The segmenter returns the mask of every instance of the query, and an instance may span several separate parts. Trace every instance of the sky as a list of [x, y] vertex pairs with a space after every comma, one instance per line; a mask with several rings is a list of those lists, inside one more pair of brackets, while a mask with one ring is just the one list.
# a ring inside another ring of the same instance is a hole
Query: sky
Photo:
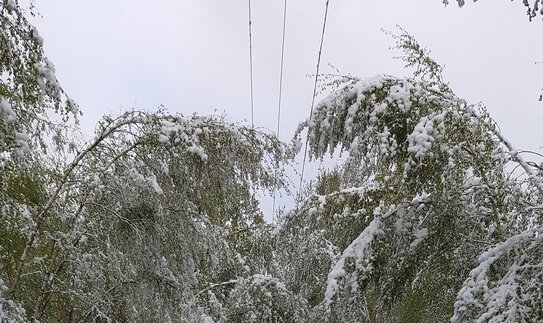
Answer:
[[[36, 2], [41, 17], [31, 19], [45, 40], [44, 46], [47, 56], [55, 63], [57, 77], [66, 91], [80, 106], [84, 114], [81, 123], [85, 132], [91, 134], [98, 119], [104, 114], [117, 113], [132, 108], [154, 110], [162, 104], [172, 113], [227, 114], [231, 120], [250, 124], [251, 114], [249, 87], [248, 1], [176, 0], [143, 1], [139, 0], [65, 0], [43, 1]], [[538, 99], [543, 83], [543, 65], [534, 64], [543, 60], [543, 44], [540, 40], [543, 23], [540, 16], [530, 23], [521, 1], [498, 0], [469, 2], [461, 9], [454, 4], [445, 7], [440, 0], [390, 0], [386, 1], [330, 0], [328, 19], [321, 61], [322, 73], [334, 72], [327, 64], [337, 67], [341, 72], [364, 78], [383, 73], [399, 76], [409, 76], [411, 71], [404, 69], [401, 61], [392, 58], [400, 53], [389, 49], [395, 42], [380, 29], [396, 32], [399, 24], [431, 51], [434, 59], [445, 66], [444, 76], [456, 93], [470, 102], [484, 102], [505, 136], [519, 148], [541, 153], [543, 142], [543, 104]], [[288, 0], [287, 9], [283, 90], [280, 127], [280, 138], [289, 142], [297, 125], [309, 116], [313, 89], [313, 79], [307, 76], [315, 73], [326, 0]], [[254, 125], [275, 132], [277, 125], [279, 75], [283, 10], [283, 1], [252, 0], [252, 28], [254, 72]]]

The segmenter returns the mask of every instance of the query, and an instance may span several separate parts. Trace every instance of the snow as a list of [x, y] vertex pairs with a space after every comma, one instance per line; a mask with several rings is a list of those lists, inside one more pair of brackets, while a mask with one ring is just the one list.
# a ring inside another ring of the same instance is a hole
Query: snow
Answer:
[[0, 99], [0, 108], [3, 113], [4, 119], [4, 121], [8, 124], [9, 124], [16, 120], [16, 114], [13, 110], [10, 103], [3, 97], [1, 98]]
[[39, 33], [36, 28], [33, 28], [31, 32], [32, 37], [36, 42], [39, 46], [43, 46], [44, 40], [42, 36]]
[[[319, 103], [314, 110], [310, 120], [300, 123], [296, 132], [297, 140], [304, 128], [309, 127], [309, 144], [311, 157], [322, 158], [326, 152], [333, 153], [337, 148], [349, 150], [347, 161], [364, 156], [364, 160], [375, 163], [385, 158], [394, 156], [403, 142], [397, 142], [398, 139], [405, 140], [401, 133], [403, 129], [410, 130], [407, 134], [408, 152], [411, 156], [413, 165], [407, 164], [406, 169], [416, 165], [420, 159], [432, 153], [434, 143], [445, 131], [445, 114], [447, 110], [448, 97], [436, 96], [432, 91], [432, 85], [420, 80], [396, 78], [388, 75], [378, 75], [370, 78], [357, 80], [347, 84], [341, 89], [331, 94]], [[434, 111], [425, 111], [422, 101], [438, 103]]]
[[[349, 158], [360, 161], [361, 165], [353, 174], [360, 177], [363, 184], [325, 196], [312, 195], [309, 199], [301, 215], [310, 219], [301, 219], [301, 228], [297, 228], [296, 223], [287, 229], [293, 231], [298, 229], [305, 234], [309, 230], [309, 237], [319, 239], [320, 244], [315, 249], [321, 248], [319, 257], [326, 259], [322, 272], [313, 272], [309, 262], [303, 262], [304, 275], [315, 276], [321, 290], [326, 283], [323, 305], [326, 311], [330, 312], [335, 302], [339, 302], [338, 297], [345, 289], [354, 294], [353, 299], [364, 292], [362, 285], [358, 287], [358, 282], [387, 269], [381, 267], [374, 273], [373, 266], [381, 263], [374, 263], [374, 257], [377, 253], [387, 252], [379, 255], [379, 260], [389, 256], [392, 262], [410, 259], [404, 255], [410, 251], [418, 258], [417, 250], [408, 250], [417, 248], [430, 235], [429, 228], [423, 227], [428, 214], [437, 211], [431, 203], [427, 209], [423, 209], [430, 196], [425, 190], [429, 190], [437, 201], [437, 195], [441, 193], [447, 197], [456, 198], [455, 192], [469, 196], [468, 185], [479, 185], [483, 180], [474, 175], [474, 168], [460, 169], [459, 191], [448, 191], [436, 186], [442, 185], [449, 189], [445, 182], [448, 178], [441, 174], [424, 175], [416, 178], [417, 184], [408, 187], [402, 182], [401, 169], [404, 160], [395, 159], [396, 155], [402, 153], [415, 167], [422, 158], [432, 157], [433, 153], [445, 152], [445, 164], [449, 156], [449, 167], [456, 167], [455, 160], [452, 156], [460, 150], [453, 140], [449, 146], [442, 145], [447, 129], [445, 122], [453, 114], [458, 122], [474, 128], [480, 127], [485, 114], [474, 109], [474, 117], [464, 115], [465, 111], [450, 111], [458, 107], [449, 100], [431, 92], [439, 89], [424, 82], [411, 79], [399, 79], [385, 75], [379, 75], [369, 79], [354, 81], [321, 102], [312, 115], [299, 129], [310, 127], [308, 134], [313, 155], [321, 157], [328, 150], [332, 151], [338, 146], [349, 150]], [[111, 201], [111, 209], [123, 211], [124, 203], [129, 207], [143, 200], [156, 208], [157, 213], [155, 226], [158, 230], [149, 233], [142, 230], [136, 234], [138, 238], [134, 239], [134, 243], [141, 243], [137, 239], [144, 238], [153, 243], [126, 249], [135, 249], [125, 251], [123, 244], [118, 260], [108, 255], [96, 255], [86, 253], [94, 250], [81, 249], [82, 254], [74, 254], [78, 261], [94, 262], [97, 258], [107, 265], [96, 271], [100, 274], [111, 275], [112, 280], [123, 278], [127, 275], [138, 275], [142, 268], [150, 264], [156, 276], [178, 288], [181, 296], [190, 298], [193, 287], [204, 286], [213, 282], [209, 288], [202, 290], [208, 293], [196, 294], [196, 298], [208, 294], [210, 298], [215, 297], [210, 288], [229, 285], [232, 281], [237, 283], [233, 290], [243, 283], [265, 297], [264, 301], [279, 303], [276, 298], [277, 294], [294, 295], [287, 288], [294, 263], [290, 257], [284, 273], [273, 266], [282, 266], [276, 258], [271, 258], [272, 268], [256, 268], [248, 259], [253, 255], [248, 255], [246, 259], [235, 249], [238, 240], [224, 239], [231, 233], [228, 229], [234, 227], [232, 218], [225, 221], [220, 220], [217, 226], [203, 215], [198, 219], [199, 213], [194, 215], [190, 214], [193, 210], [200, 210], [200, 197], [192, 199], [189, 195], [191, 190], [198, 192], [215, 181], [207, 182], [205, 177], [202, 179], [189, 171], [183, 174], [183, 167], [190, 169], [186, 164], [191, 163], [197, 158], [212, 165], [243, 165], [242, 169], [224, 168], [217, 172], [225, 185], [224, 191], [227, 196], [232, 188], [236, 190], [236, 198], [240, 196], [239, 187], [251, 186], [260, 180], [266, 175], [267, 168], [256, 166], [244, 155], [258, 156], [261, 152], [264, 156], [271, 145], [261, 147], [253, 141], [256, 132], [247, 130], [232, 124], [225, 125], [212, 118], [169, 116], [149, 114], [149, 118], [145, 118], [143, 129], [151, 134], [150, 138], [157, 138], [162, 145], [152, 145], [153, 152], [159, 152], [163, 148], [165, 153], [154, 160], [155, 154], [133, 154], [142, 159], [133, 162], [131, 154], [124, 155], [112, 169], [119, 170], [109, 179], [109, 173], [104, 172], [82, 177], [84, 189], [90, 188], [99, 195], [110, 195], [103, 199], [104, 203]], [[490, 320], [513, 321], [518, 307], [517, 292], [522, 277], [520, 276], [524, 265], [521, 261], [515, 262], [519, 254], [525, 255], [526, 248], [514, 250], [522, 244], [539, 243], [543, 237], [536, 223], [532, 222], [531, 229], [508, 239], [491, 247], [483, 253], [474, 253], [469, 260], [473, 262], [478, 261], [478, 265], [470, 274], [458, 296], [455, 306], [455, 317], [460, 320], [464, 312], [474, 307], [482, 313], [476, 321]], [[117, 243], [116, 239], [109, 239], [104, 245], [100, 245], [93, 230], [104, 237], [109, 237], [110, 231], [107, 225], [104, 231], [98, 226], [91, 222], [87, 228], [85, 221], [92, 221], [95, 216], [88, 216], [82, 212], [81, 219], [77, 224], [88, 230], [61, 232], [53, 236], [67, 241], [77, 233], [86, 232], [90, 236], [80, 235], [81, 245], [89, 238], [89, 247], [94, 244], [98, 249], [113, 253]], [[45, 59], [34, 66], [42, 76], [37, 80], [43, 91], [61, 90], [54, 75], [55, 67], [49, 60]], [[78, 183], [73, 187], [70, 178], [58, 199], [53, 201], [55, 209], [63, 210], [65, 200], [68, 208], [75, 205], [69, 205], [72, 198], [72, 187], [74, 196], [80, 193]], [[0, 321], [10, 321], [5, 307], [15, 307], [14, 302], [3, 298], [8, 289], [0, 278]], [[0, 98], [0, 112], [6, 124], [16, 121], [17, 116], [7, 98]], [[118, 138], [114, 137], [117, 133], [111, 130], [111, 146], [106, 148], [114, 152], [123, 147], [116, 147], [130, 140], [131, 132], [122, 130]], [[154, 193], [160, 195], [165, 194], [159, 182], [164, 186], [166, 194], [177, 193], [177, 195], [159, 197], [158, 200], [166, 200], [171, 203], [172, 209], [179, 207], [180, 212], [162, 212]], [[292, 245], [285, 243], [285, 250], [272, 249], [270, 257], [275, 257], [274, 252], [297, 252], [298, 243], [304, 244], [306, 236], [301, 233]], [[29, 135], [23, 132], [18, 132], [13, 134], [20, 151], [29, 150]], [[338, 238], [327, 236], [329, 226], [338, 226], [342, 247], [348, 245], [343, 252], [330, 241]], [[492, 211], [487, 205], [477, 206], [460, 215], [466, 218], [480, 216], [479, 211], [488, 213]], [[494, 264], [514, 252], [516, 254], [504, 265], [505, 269], [494, 277]], [[350, 221], [353, 217], [358, 221], [351, 231], [341, 237], [344, 221]], [[19, 217], [32, 225], [34, 210], [25, 208], [26, 214], [21, 210]], [[47, 256], [29, 258], [29, 263], [42, 266], [46, 264]], [[335, 208], [323, 226], [319, 227], [323, 212], [330, 210], [329, 205]], [[487, 141], [482, 141], [467, 148], [478, 150], [487, 150]], [[123, 296], [127, 296], [127, 301], [137, 313], [139, 306], [132, 305], [129, 298], [142, 296], [119, 291]], [[293, 150], [297, 152], [301, 150], [302, 140], [297, 136], [292, 142]], [[89, 154], [90, 161], [89, 165], [94, 166], [94, 158], [104, 158], [100, 150]], [[477, 202], [489, 204], [494, 196], [486, 195], [481, 197], [476, 196]], [[108, 272], [111, 260], [131, 262], [127, 267], [111, 264], [112, 271]], [[198, 313], [195, 315], [205, 322], [213, 322], [213, 317]], [[75, 116], [80, 111], [74, 101], [67, 101]], [[496, 149], [495, 155], [502, 155], [494, 160], [499, 162], [510, 156], [504, 156], [503, 150]], [[273, 238], [279, 239], [283, 236], [276, 234], [283, 229], [281, 221], [273, 233]], [[527, 171], [536, 183], [542, 183], [538, 173]], [[259, 242], [273, 248], [274, 240], [269, 241], [259, 236]], [[209, 242], [217, 240], [224, 244], [225, 254], [215, 245]], [[242, 299], [257, 302], [263, 300], [250, 294]], [[33, 36], [37, 44], [42, 44], [43, 40], [36, 31]], [[513, 193], [504, 203], [513, 205], [518, 202], [514, 200]], [[243, 201], [235, 200], [240, 203], [239, 212], [259, 212], [243, 209]], [[520, 159], [520, 153], [510, 148], [510, 155]], [[397, 238], [392, 245], [385, 245], [381, 241], [389, 242], [388, 237]], [[107, 191], [118, 184], [122, 193]], [[435, 177], [436, 181], [427, 185], [425, 177]], [[382, 190], [374, 194], [363, 194], [373, 188]], [[161, 305], [162, 295], [156, 293], [157, 301], [154, 305]], [[189, 216], [179, 216], [185, 208], [190, 209]], [[64, 220], [70, 212], [60, 212], [59, 219]], [[216, 276], [215, 269], [224, 269], [227, 278], [223, 278], [223, 271]], [[507, 214], [498, 214], [497, 220], [507, 219]], [[164, 177], [169, 173], [169, 162], [174, 165], [171, 169], [171, 178]], [[283, 280], [272, 277], [269, 273], [277, 274], [276, 269]], [[151, 161], [148, 168], [142, 167], [143, 161]], [[179, 254], [181, 258], [170, 258], [170, 253]], [[247, 243], [252, 248], [250, 252], [256, 253], [260, 250]], [[7, 0], [8, 6], [18, 5], [12, 0]], [[374, 278], [386, 280], [391, 277], [385, 275]], [[170, 178], [180, 179], [179, 184], [174, 179], [175, 185], [170, 183]], [[190, 181], [195, 187], [181, 187]], [[29, 235], [35, 231], [27, 230], [18, 230]], [[244, 174], [248, 169], [257, 168], [253, 173]], [[43, 240], [46, 244], [50, 236], [43, 234]], [[245, 249], [245, 242], [253, 243], [253, 241], [239, 240]], [[178, 287], [186, 283], [191, 288], [185, 289]], [[185, 271], [176, 266], [185, 266], [191, 269]], [[303, 251], [311, 253], [313, 245]], [[223, 279], [232, 279], [234, 276], [236, 280], [219, 282]], [[219, 145], [213, 142], [217, 138], [222, 141]], [[244, 239], [241, 234], [237, 237], [238, 230], [235, 239]], [[400, 266], [408, 266], [412, 263], [401, 263]], [[416, 265], [422, 264], [426, 259], [421, 259]], [[224, 293], [224, 298], [234, 295]], [[228, 176], [240, 172], [240, 176]], [[140, 194], [143, 186], [146, 194]], [[253, 227], [248, 227], [248, 231], [252, 233]], [[246, 276], [259, 271], [263, 273]], [[180, 155], [184, 159], [177, 163]], [[541, 196], [535, 196], [533, 200], [538, 200]], [[15, 107], [19, 109], [19, 104], [13, 103]], [[240, 215], [249, 217], [252, 213]], [[227, 213], [225, 217], [236, 216]], [[172, 149], [174, 158], [169, 155]], [[424, 188], [419, 190], [418, 183]], [[454, 215], [447, 212], [444, 216]], [[89, 286], [93, 287], [94, 282], [90, 282]], [[261, 164], [260, 158], [255, 164]], [[96, 170], [100, 167], [88, 167]], [[202, 176], [208, 176], [204, 170]], [[56, 212], [50, 212], [54, 218]], [[216, 297], [214, 300], [222, 306]], [[230, 154], [231, 148], [236, 152]], [[194, 182], [204, 183], [200, 186]], [[96, 149], [105, 148], [100, 145]], [[244, 150], [236, 150], [241, 146]], [[411, 189], [418, 190], [414, 194]], [[166, 312], [165, 319], [170, 316]], [[69, 196], [63, 201], [64, 195]], [[246, 181], [243, 175], [250, 179]], [[92, 276], [94, 271], [88, 271]], [[191, 282], [183, 281], [188, 278]], [[118, 174], [125, 170], [125, 174]], [[320, 289], [319, 296], [323, 296]], [[112, 298], [106, 301], [117, 300]], [[105, 185], [110, 186], [104, 190]], [[180, 188], [178, 193], [175, 188]], [[487, 185], [486, 181], [481, 185]], [[478, 237], [474, 235], [468, 238]], [[31, 133], [33, 139], [35, 134]]]
[[148, 183], [149, 183], [156, 193], [161, 194], [163, 194], [163, 190], [162, 189], [159, 185], [157, 181], [157, 179], [155, 175], [154, 174], [147, 178]]
[[328, 313], [330, 311], [333, 299], [339, 288], [339, 281], [346, 276], [345, 264], [348, 259], [355, 259], [357, 266], [357, 270], [361, 271], [365, 274], [369, 274], [373, 267], [368, 263], [364, 264], [362, 261], [367, 259], [371, 253], [371, 244], [374, 240], [376, 236], [382, 234], [382, 223], [379, 217], [375, 217], [356, 239], [347, 247], [331, 271], [329, 272], [326, 285], [327, 285], [324, 298], [324, 303]]
[[414, 249], [415, 248], [428, 236], [428, 230], [427, 228], [424, 228], [420, 229], [416, 229], [413, 234], [414, 235], [416, 239], [410, 244], [410, 247]]
[[69, 110], [69, 112], [71, 112], [76, 120], [76, 124], [78, 124], [79, 123], [78, 116], [82, 115], [82, 111], [80, 109], [78, 105], [73, 99], [69, 98], [67, 98], [67, 106]]
[[202, 314], [200, 318], [201, 322], [202, 323], [213, 323], [215, 322], [212, 317], [208, 316], [209, 315]]
[[[462, 322], [463, 313], [473, 306], [480, 314], [476, 322], [501, 322], [515, 320], [516, 307], [518, 303], [518, 297], [517, 292], [519, 283], [523, 283], [523, 279], [518, 276], [519, 270], [519, 265], [515, 263], [511, 264], [506, 273], [496, 282], [491, 282], [489, 278], [491, 267], [494, 263], [520, 244], [531, 242], [532, 247], [543, 240], [540, 234], [543, 230], [543, 227], [528, 229], [519, 234], [510, 237], [503, 242], [492, 247], [480, 255], [478, 259], [479, 265], [470, 272], [469, 276], [458, 293], [457, 299], [454, 305], [455, 310], [451, 322]], [[523, 248], [524, 253], [528, 252], [528, 248]]]
[[7, 8], [10, 10], [15, 10], [17, 8], [17, 4], [16, 4], [15, 0], [8, 0], [7, 3]]
[[37, 81], [43, 94], [45, 94], [49, 85], [56, 92], [60, 92], [61, 88], [59, 83], [54, 73], [54, 66], [48, 65], [48, 59], [44, 62], [39, 62], [34, 64], [34, 67], [42, 77], [42, 78], [37, 79]]
[[188, 152], [189, 152], [196, 155], [203, 161], [207, 161], [208, 157], [208, 156], [203, 148], [204, 147], [198, 146], [194, 144], [194, 145], [191, 146], [187, 148]]
[[132, 168], [127, 171], [127, 175], [133, 180], [136, 182], [144, 183], [146, 180], [144, 176], [136, 169], [134, 168]]
[[4, 280], [0, 278], [0, 322], [12, 323], [25, 322], [25, 311], [21, 304], [3, 296], [8, 293], [8, 288], [5, 284]]
[[20, 156], [30, 152], [29, 143], [29, 138], [27, 134], [23, 132], [16, 132], [15, 135], [15, 141], [17, 145], [17, 148], [16, 153]]
[[165, 143], [169, 142], [169, 137], [163, 134], [159, 134], [158, 142], [159, 141], [161, 143]]
[[431, 150], [434, 139], [432, 135], [433, 131], [433, 122], [426, 117], [422, 117], [419, 122], [415, 127], [414, 131], [407, 138], [409, 146], [407, 151], [413, 155], [416, 159], [421, 159]]

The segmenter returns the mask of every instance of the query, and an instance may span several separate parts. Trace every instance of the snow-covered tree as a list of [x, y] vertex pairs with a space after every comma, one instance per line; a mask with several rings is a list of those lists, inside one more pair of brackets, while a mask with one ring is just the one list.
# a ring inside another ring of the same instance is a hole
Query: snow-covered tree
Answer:
[[[538, 234], [541, 222], [541, 179], [537, 165], [526, 162], [504, 137], [481, 104], [471, 105], [456, 96], [440, 77], [440, 68], [414, 40], [409, 34], [397, 36], [398, 47], [404, 50], [408, 66], [416, 67], [416, 78], [401, 79], [384, 75], [364, 80], [350, 77], [340, 80], [340, 86], [317, 106], [309, 120], [301, 124], [297, 134], [307, 127], [309, 131], [309, 154], [317, 159], [338, 149], [348, 153], [341, 178], [341, 190], [323, 195], [313, 195], [284, 216], [279, 228], [282, 254], [279, 267], [296, 284], [325, 290], [313, 305], [313, 312], [329, 321], [419, 321], [432, 322], [448, 320], [454, 314], [454, 320], [491, 318], [499, 322], [504, 318], [540, 320], [540, 314], [530, 306], [540, 305], [541, 277], [533, 267], [538, 261], [540, 244]], [[521, 168], [525, 174], [516, 178], [516, 168]], [[319, 286], [324, 274], [327, 278], [323, 288]], [[519, 251], [525, 249], [530, 255], [520, 255]], [[504, 297], [504, 290], [515, 293]], [[518, 258], [507, 258], [516, 253]]]
[[[257, 188], [269, 189], [284, 182], [279, 174], [277, 183], [273, 167], [287, 156], [289, 150], [272, 136], [231, 122], [222, 117], [174, 116], [161, 111], [155, 112], [130, 111], [118, 117], [104, 117], [97, 126], [94, 138], [85, 143], [71, 138], [79, 138], [78, 130], [66, 126], [67, 118], [78, 115], [77, 107], [64, 93], [54, 75], [54, 67], [43, 55], [42, 40], [24, 17], [22, 10], [15, 1], [3, 1], [1, 9], [2, 82], [0, 86], [2, 110], [1, 162], [2, 172], [0, 275], [2, 280], [0, 299], [2, 318], [17, 320], [24, 316], [41, 321], [183, 321], [204, 320], [212, 316], [207, 293], [199, 293], [213, 285], [247, 277], [262, 269], [263, 263], [252, 263], [252, 251], [261, 247], [261, 240], [253, 233], [266, 230], [254, 193]], [[213, 296], [227, 302], [226, 294]]]
[[[269, 188], [275, 185], [273, 165], [287, 153], [286, 147], [273, 137], [216, 117], [180, 116], [132, 111], [115, 118], [107, 117], [98, 125], [95, 138], [85, 145], [59, 173], [60, 179], [46, 188], [39, 184], [47, 182], [48, 178], [28, 182], [35, 185], [37, 212], [28, 212], [27, 217], [35, 224], [26, 235], [21, 234], [21, 256], [12, 260], [15, 271], [8, 273], [10, 279], [19, 281], [11, 286], [13, 295], [19, 290], [35, 289], [33, 294], [24, 293], [25, 305], [32, 304], [30, 312], [35, 319], [51, 321], [77, 320], [152, 321], [168, 317], [173, 321], [190, 320], [205, 314], [207, 301], [198, 292], [210, 285], [251, 275], [251, 266], [245, 265], [244, 259], [254, 246], [250, 233], [264, 225], [253, 191], [258, 187]], [[32, 192], [33, 187], [22, 187], [23, 192]]]
[[[96, 189], [87, 200], [86, 243], [89, 249], [74, 259], [78, 272], [94, 276], [83, 279], [81, 295], [85, 297], [94, 290], [94, 297], [84, 302], [96, 305], [96, 300], [102, 300], [104, 308], [92, 314], [116, 319], [141, 320], [156, 320], [168, 316], [174, 321], [185, 320], [197, 313], [205, 314], [208, 294], [198, 292], [213, 285], [241, 278], [251, 273], [250, 264], [245, 264], [245, 258], [252, 245], [248, 233], [264, 224], [252, 191], [256, 186], [269, 187], [275, 184], [272, 177], [275, 161], [265, 159], [283, 155], [283, 147], [271, 136], [256, 132], [252, 129], [228, 123], [221, 118], [145, 115], [138, 113], [130, 118], [144, 119], [109, 137], [102, 147], [97, 148], [83, 173], [95, 173], [89, 180]], [[145, 308], [155, 308], [160, 311], [147, 314]], [[214, 293], [222, 301], [227, 301], [224, 296]], [[98, 280], [97, 273], [104, 276]], [[112, 119], [111, 124], [119, 122]]]
[[[35, 233], [46, 219], [48, 210], [44, 206], [47, 196], [46, 183], [53, 180], [59, 174], [52, 171], [51, 166], [58, 162], [73, 149], [65, 135], [69, 129], [69, 119], [76, 122], [79, 111], [77, 105], [65, 94], [54, 75], [54, 65], [45, 57], [42, 47], [43, 41], [35, 28], [28, 23], [16, 1], [0, 1], [0, 94], [0, 248], [1, 312], [2, 319], [18, 321], [22, 314], [22, 308], [30, 308], [30, 298], [37, 294], [39, 278], [24, 276], [28, 284], [23, 292], [17, 293], [24, 265], [28, 265], [27, 270], [36, 270], [40, 266], [39, 258], [48, 252], [45, 244], [35, 248], [32, 255], [28, 246], [35, 246], [37, 242]], [[27, 263], [32, 257], [32, 264]]]
[[[382, 75], [367, 79], [341, 77], [331, 81], [332, 91], [314, 110], [310, 119], [300, 124], [291, 147], [274, 136], [219, 117], [171, 115], [166, 111], [131, 111], [101, 119], [92, 138], [84, 143], [77, 127], [78, 107], [66, 95], [55, 78], [53, 65], [45, 57], [37, 31], [28, 23], [16, 1], [0, 1], [0, 261], [0, 321], [14, 322], [112, 322], [123, 321], [164, 322], [424, 322], [466, 322], [543, 321], [542, 232], [543, 166], [527, 159], [504, 138], [482, 104], [471, 104], [456, 96], [441, 75], [442, 69], [407, 32], [394, 37], [408, 68], [414, 68], [414, 77], [404, 78]], [[308, 129], [308, 153], [314, 159], [339, 150], [347, 159], [341, 167], [319, 174], [314, 192], [283, 215], [277, 225], [265, 224], [254, 192], [287, 185], [280, 170], [276, 177], [276, 166], [287, 162], [299, 146], [303, 129]]]
[[305, 304], [305, 300], [286, 288], [282, 282], [272, 277], [258, 274], [239, 281], [229, 295], [228, 307], [224, 321], [229, 322], [304, 322], [308, 320], [307, 311]]

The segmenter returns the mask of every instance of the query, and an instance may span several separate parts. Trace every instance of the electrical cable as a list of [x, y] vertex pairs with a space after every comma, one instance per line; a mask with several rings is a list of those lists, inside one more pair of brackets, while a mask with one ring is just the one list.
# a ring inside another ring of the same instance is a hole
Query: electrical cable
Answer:
[[310, 112], [308, 128], [308, 132], [305, 144], [304, 154], [300, 179], [300, 183], [299, 188], [297, 200], [297, 206], [299, 203], [301, 198], [301, 194], [306, 161], [309, 137], [309, 127], [311, 123], [316, 95], [318, 79], [321, 59], [323, 44], [325, 33], [328, 12], [329, 4], [329, 0], [326, 0], [325, 11], [323, 25], [317, 62], [316, 71], [314, 82], [313, 94]]
[[[284, 0], [283, 18], [282, 39], [281, 49], [280, 72], [279, 84], [278, 105], [277, 122], [276, 137], [279, 141], [280, 130], [281, 114], [282, 92], [283, 78], [284, 62], [285, 40], [286, 28], [287, 6], [287, 0]], [[277, 183], [277, 174], [279, 166], [279, 161], [277, 161], [274, 176], [273, 206], [272, 207], [272, 222], [274, 222], [275, 218], [276, 197]]]
[[251, 4], [251, 0], [248, 0], [248, 4], [249, 34], [249, 47], [250, 81], [250, 94], [251, 116], [251, 129], [255, 130], [254, 129], [254, 103], [253, 80], [253, 65], [252, 42], [252, 25]]

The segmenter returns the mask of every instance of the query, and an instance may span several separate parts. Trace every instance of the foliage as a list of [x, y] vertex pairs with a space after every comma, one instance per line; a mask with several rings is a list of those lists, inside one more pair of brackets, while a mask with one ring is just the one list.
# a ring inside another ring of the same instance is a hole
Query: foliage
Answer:
[[[320, 304], [314, 307], [314, 312], [325, 312], [327, 321], [402, 321], [411, 320], [432, 322], [445, 320], [453, 314], [453, 300], [458, 297], [454, 307], [455, 317], [476, 319], [490, 317], [499, 321], [506, 317], [542, 319], [519, 300], [528, 299], [530, 304], [536, 304], [541, 288], [540, 276], [529, 269], [537, 260], [538, 234], [522, 235], [534, 248], [523, 245], [522, 249], [530, 254], [528, 264], [517, 257], [500, 272], [508, 273], [523, 294], [517, 296], [519, 305], [509, 310], [512, 316], [500, 316], [510, 298], [502, 298], [503, 309], [495, 307], [505, 288], [500, 274], [490, 276], [477, 274], [495, 273], [485, 268], [493, 266], [482, 255], [529, 228], [540, 229], [541, 180], [537, 174], [538, 167], [525, 161], [502, 136], [482, 104], [470, 105], [458, 98], [441, 80], [439, 67], [408, 34], [395, 37], [410, 66], [423, 66], [414, 73], [422, 78], [399, 79], [389, 76], [380, 76], [364, 81], [346, 77], [343, 84], [317, 106], [309, 120], [301, 124], [297, 132], [298, 137], [305, 126], [309, 128], [309, 152], [312, 157], [319, 158], [338, 149], [349, 151], [341, 177], [343, 189], [339, 192], [311, 197], [283, 218], [281, 229], [284, 235], [307, 237], [316, 232], [330, 243], [329, 250], [340, 250], [340, 255], [330, 254], [321, 258], [333, 263], [330, 270], [317, 266], [316, 276], [327, 273], [326, 290]], [[281, 248], [291, 252], [284, 265], [288, 268], [301, 268], [308, 263], [306, 258], [296, 258], [303, 250], [323, 248], [315, 243], [310, 248], [294, 239], [291, 246]], [[519, 167], [525, 171], [525, 175], [513, 179], [511, 170]], [[474, 303], [475, 288], [480, 288], [478, 303]], [[438, 298], [444, 301], [440, 303], [425, 301]], [[294, 259], [300, 259], [300, 264], [289, 263]], [[481, 282], [474, 285], [471, 279]], [[462, 284], [464, 277], [471, 277]]]
[[307, 311], [305, 308], [305, 302], [287, 289], [280, 281], [271, 277], [262, 275], [255, 275], [246, 279], [240, 280], [230, 294], [229, 309], [226, 315], [226, 322], [302, 322], [307, 320]]
[[54, 66], [46, 57], [42, 48], [43, 40], [36, 29], [28, 23], [17, 3], [12, 0], [5, 0], [0, 3], [0, 75], [0, 120], [3, 125], [0, 132], [0, 152], [3, 156], [9, 152], [16, 152], [19, 156], [32, 149], [46, 149], [49, 144], [46, 135], [51, 135], [54, 144], [58, 144], [63, 128], [60, 124], [50, 120], [53, 113], [64, 123], [72, 117], [77, 121], [77, 117], [80, 113], [77, 105], [65, 93], [54, 74]]
[[[523, 0], [522, 2], [525, 7], [526, 7], [528, 16], [530, 21], [534, 18], [539, 14], [543, 16], [543, 1], [539, 0]], [[458, 4], [459, 7], [463, 7], [465, 4], [465, 0], [456, 0]], [[449, 0], [443, 0], [443, 4], [448, 5], [449, 4]], [[478, 0], [473, 0], [474, 3]]]
[[25, 311], [21, 304], [12, 300], [5, 298], [4, 294], [8, 291], [8, 287], [3, 283], [5, 282], [0, 278], [0, 322], [20, 322], [25, 320]]
[[[219, 117], [171, 115], [166, 111], [128, 111], [118, 116], [103, 116], [92, 139], [82, 143], [77, 128], [78, 108], [57, 83], [51, 63], [45, 57], [37, 32], [25, 19], [16, 1], [2, 0], [1, 11], [0, 152], [0, 321], [84, 322], [306, 322], [311, 321], [344, 322], [543, 321], [542, 230], [543, 184], [541, 166], [528, 160], [504, 138], [482, 104], [473, 105], [456, 96], [441, 76], [442, 68], [415, 39], [404, 31], [394, 38], [408, 67], [415, 69], [413, 78], [398, 78], [385, 75], [363, 80], [349, 75], [326, 77], [331, 93], [315, 108], [310, 119], [300, 124], [290, 147], [273, 136]], [[308, 128], [308, 151], [311, 158], [321, 158], [338, 150], [347, 156], [343, 166], [321, 172], [308, 196], [280, 218], [276, 225], [265, 223], [254, 192], [272, 189], [286, 185], [283, 166], [299, 148], [302, 130]]]
[[[85, 143], [73, 142], [69, 137], [79, 137], [76, 130], [65, 126], [68, 116], [78, 114], [75, 104], [67, 98], [55, 78], [52, 64], [43, 56], [42, 42], [34, 28], [27, 22], [16, 2], [2, 1], [2, 71], [5, 76], [2, 80], [2, 156], [0, 276], [10, 282], [2, 286], [2, 318], [20, 320], [23, 316], [44, 322], [75, 321], [176, 321], [205, 319], [212, 309], [201, 291], [214, 284], [247, 276], [265, 266], [266, 258], [246, 264], [246, 260], [257, 260], [251, 253], [262, 246], [261, 237], [256, 237], [253, 232], [267, 232], [253, 191], [283, 185], [282, 173], [274, 180], [274, 165], [285, 160], [290, 150], [272, 136], [231, 122], [222, 117], [210, 117], [171, 115], [161, 110], [157, 112], [130, 111], [118, 116], [106, 116], [97, 124], [95, 137]], [[58, 113], [59, 122], [54, 121], [53, 113]], [[53, 143], [56, 150], [48, 150], [49, 143]]]

